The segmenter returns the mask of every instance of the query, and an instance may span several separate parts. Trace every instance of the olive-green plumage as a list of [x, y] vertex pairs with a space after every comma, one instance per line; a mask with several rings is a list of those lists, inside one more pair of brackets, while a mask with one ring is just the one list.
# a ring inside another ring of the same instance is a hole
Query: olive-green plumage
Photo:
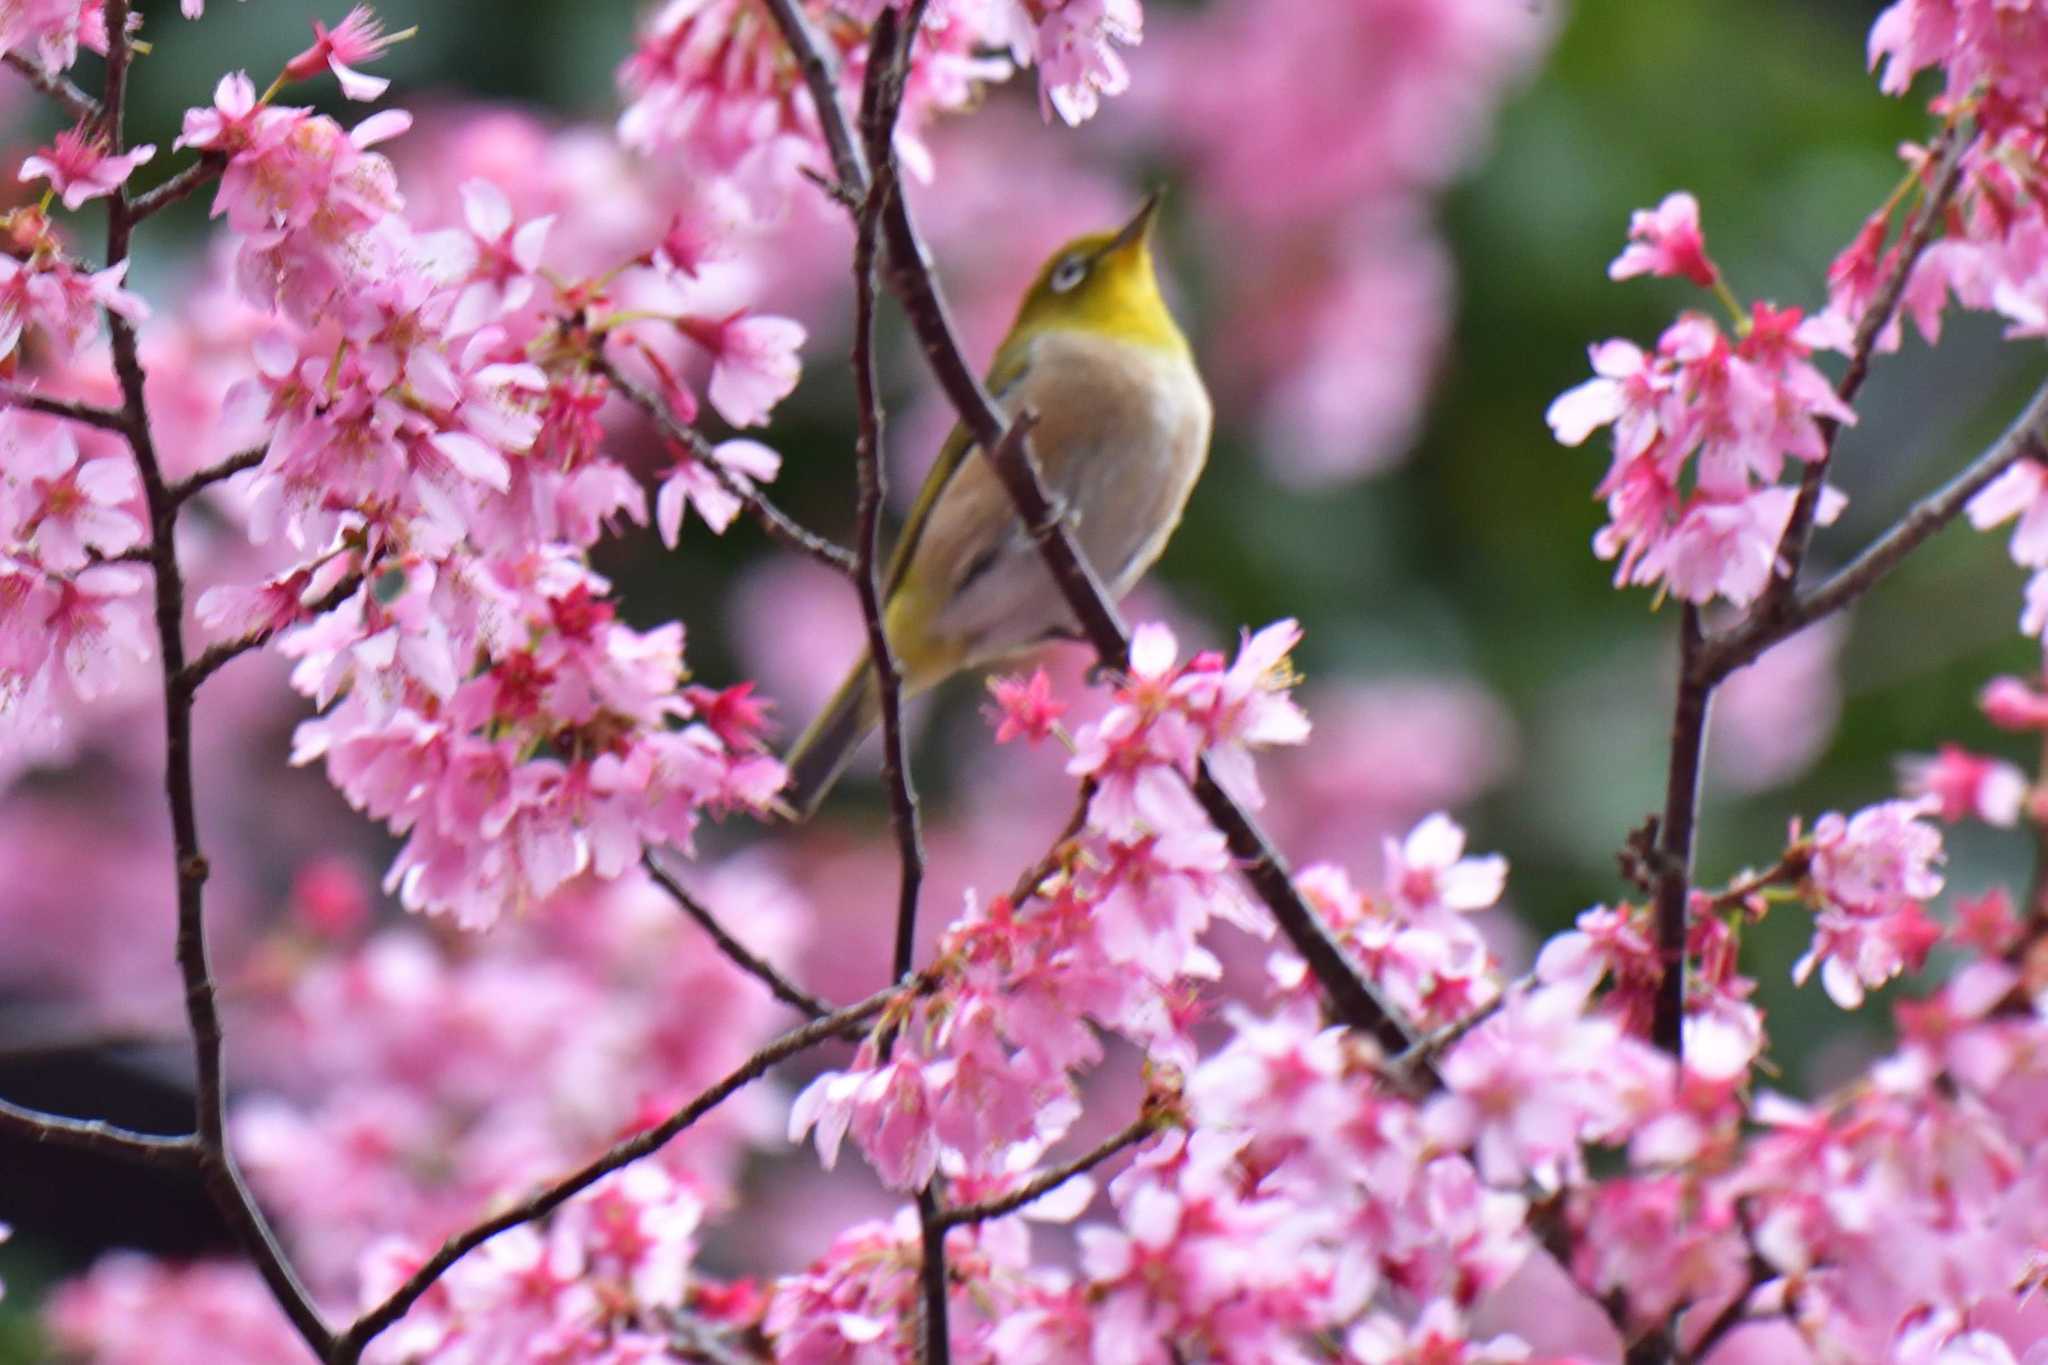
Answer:
[[[1115, 597], [1125, 594], [1161, 554], [1207, 458], [1212, 413], [1191, 352], [1159, 293], [1150, 246], [1156, 196], [1121, 231], [1081, 237], [1063, 246], [1040, 271], [990, 369], [987, 386], [1007, 414], [1029, 409], [1038, 417], [1030, 442], [1048, 490], [1065, 509], [1082, 551]], [[909, 697], [964, 669], [988, 664], [1072, 627], [1072, 617], [997, 477], [962, 427], [955, 427], [931, 469], [902, 530], [883, 581], [885, 628]], [[801, 816], [813, 811], [880, 714], [873, 669], [864, 655], [785, 759], [792, 775], [787, 800]]]

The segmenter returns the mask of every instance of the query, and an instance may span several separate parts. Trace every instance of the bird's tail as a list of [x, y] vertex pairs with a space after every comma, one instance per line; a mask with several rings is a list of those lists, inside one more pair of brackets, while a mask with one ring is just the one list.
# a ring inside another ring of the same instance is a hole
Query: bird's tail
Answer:
[[784, 759], [790, 778], [783, 797], [800, 821], [810, 817], [841, 774], [864, 738], [880, 719], [880, 704], [873, 670], [864, 654], [807, 730], [792, 744]]

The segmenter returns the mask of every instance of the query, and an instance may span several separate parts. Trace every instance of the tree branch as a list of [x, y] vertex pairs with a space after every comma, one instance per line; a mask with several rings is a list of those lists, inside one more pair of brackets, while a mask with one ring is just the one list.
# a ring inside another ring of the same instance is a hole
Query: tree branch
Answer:
[[731, 494], [743, 503], [770, 537], [841, 574], [850, 575], [856, 570], [854, 554], [803, 527], [774, 504], [755, 484], [740, 481], [716, 459], [715, 454], [700, 433], [678, 420], [659, 397], [621, 374], [599, 347], [591, 350], [591, 367], [632, 403], [650, 416], [668, 437], [680, 444]]
[[794, 57], [812, 101], [831, 156], [839, 184], [833, 194], [846, 202], [856, 202], [866, 195], [870, 186], [866, 159], [839, 102], [837, 62], [806, 17], [798, 0], [764, 0]]
[[1678, 676], [1671, 736], [1664, 813], [1659, 823], [1654, 896], [1657, 939], [1663, 973], [1653, 1006], [1652, 1042], [1674, 1058], [1683, 1059], [1684, 984], [1694, 840], [1709, 709], [1716, 680], [1699, 677], [1697, 663], [1704, 640], [1698, 608], [1688, 602], [1682, 611]]
[[1919, 501], [1850, 562], [1778, 616], [1770, 619], [1749, 619], [1706, 644], [1694, 661], [1700, 677], [1715, 682], [1749, 663], [1789, 635], [1848, 606], [1876, 585], [1914, 550], [1963, 512], [1969, 500], [2020, 458], [2048, 459], [2048, 383], [2044, 383], [2000, 438], [1945, 484]]
[[880, 219], [896, 192], [893, 161], [888, 152], [902, 92], [901, 65], [916, 38], [915, 14], [900, 42], [897, 14], [885, 9], [875, 22], [859, 117], [874, 171], [857, 214], [854, 255], [855, 315], [851, 357], [858, 417], [855, 581], [878, 695], [883, 741], [883, 765], [900, 865], [899, 893], [891, 976], [900, 980], [912, 971], [915, 929], [924, 868], [917, 803], [902, 719], [902, 674], [888, 636], [880, 575], [880, 522], [886, 482], [881, 459], [881, 437], [884, 417], [874, 359], [874, 335]]
[[525, 1199], [449, 1239], [398, 1288], [351, 1324], [324, 1355], [334, 1365], [354, 1365], [369, 1342], [398, 1321], [456, 1262], [503, 1231], [543, 1217], [606, 1176], [660, 1149], [743, 1087], [766, 1074], [773, 1066], [883, 1011], [905, 988], [894, 984], [860, 1002], [788, 1032], [761, 1048], [732, 1072], [679, 1109], [660, 1124], [616, 1144], [590, 1162]]
[[116, 433], [126, 432], [126, 416], [120, 411], [73, 400], [63, 399], [0, 383], [0, 408], [13, 408], [45, 414]]
[[[288, 626], [261, 628], [234, 639], [210, 645], [198, 658], [174, 671], [177, 685], [186, 691], [188, 707], [191, 695], [219, 669], [242, 655], [261, 648]], [[363, 570], [345, 576], [318, 599], [302, 605], [306, 618], [317, 617], [335, 609], [361, 588], [365, 578]]]
[[[1913, 268], [1932, 240], [1935, 229], [1958, 186], [1966, 156], [1975, 139], [1975, 131], [1966, 136], [1952, 125], [1939, 136], [1930, 159], [1939, 161], [1941, 169], [1922, 206], [1919, 217], [1901, 238], [1896, 267], [1861, 319], [1853, 339], [1848, 365], [1836, 388], [1836, 396], [1845, 404], [1852, 403], [1867, 377], [1879, 338], [1895, 321]], [[1812, 538], [1815, 517], [1842, 425], [1832, 417], [1818, 421], [1824, 448], [1820, 459], [1805, 465], [1797, 498], [1774, 556], [1773, 577], [1752, 615], [1765, 620], [1776, 617], [1790, 606]]]
[[137, 196], [130, 203], [130, 219], [137, 223], [178, 202], [221, 175], [227, 166], [227, 156], [217, 151], [204, 151], [198, 159], [170, 178], [152, 189]]
[[171, 487], [170, 493], [174, 501], [181, 505], [211, 486], [261, 464], [268, 452], [267, 447], [245, 450], [228, 457], [214, 465], [199, 471]]
[[1009, 1193], [986, 1201], [941, 1210], [939, 1221], [944, 1228], [966, 1225], [1004, 1216], [1022, 1209], [1073, 1179], [1099, 1166], [1127, 1148], [1136, 1145], [1160, 1129], [1160, 1117], [1149, 1111], [1094, 1148], [1068, 1162], [1044, 1171]]
[[829, 1006], [791, 982], [773, 967], [731, 936], [708, 908], [700, 902], [649, 851], [643, 854], [642, 863], [652, 879], [700, 926], [724, 955], [742, 970], [763, 982], [775, 997], [811, 1018], [825, 1017], [832, 1012]]
[[174, 1136], [139, 1133], [98, 1120], [85, 1120], [42, 1112], [0, 1100], [0, 1131], [38, 1143], [65, 1146], [153, 1166], [172, 1165], [190, 1168], [196, 1165], [200, 1152], [196, 1133]]
[[[184, 583], [177, 555], [175, 529], [180, 503], [164, 474], [154, 445], [135, 330], [128, 318], [107, 309], [113, 363], [122, 394], [121, 429], [135, 457], [150, 518], [156, 628], [165, 706], [165, 791], [174, 844], [177, 915], [176, 948], [194, 1054], [196, 1157], [208, 1194], [297, 1331], [318, 1355], [326, 1355], [332, 1335], [245, 1185], [226, 1141], [224, 1041], [205, 935], [204, 888], [210, 869], [200, 843], [193, 769], [192, 698], [200, 676], [187, 675], [183, 635]], [[118, 153], [124, 145], [123, 112], [130, 55], [129, 0], [107, 0], [105, 16], [109, 40], [101, 110], [110, 151]], [[134, 217], [125, 192], [117, 189], [109, 200], [106, 263], [110, 268], [128, 259]]]
[[99, 103], [62, 74], [48, 72], [25, 53], [11, 50], [0, 60], [20, 74], [32, 87], [54, 101], [79, 123], [97, 121], [101, 112]]

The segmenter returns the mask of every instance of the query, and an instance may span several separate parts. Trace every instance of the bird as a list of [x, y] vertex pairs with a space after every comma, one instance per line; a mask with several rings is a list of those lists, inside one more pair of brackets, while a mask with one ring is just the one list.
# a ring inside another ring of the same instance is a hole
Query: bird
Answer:
[[[1005, 415], [1034, 414], [1031, 447], [1047, 491], [1113, 599], [1125, 595], [1161, 555], [1206, 464], [1214, 413], [1192, 351], [1160, 292], [1152, 246], [1161, 197], [1156, 190], [1122, 228], [1075, 238], [1056, 250], [1040, 268], [989, 368], [986, 386]], [[884, 630], [900, 672], [902, 697], [913, 697], [964, 671], [996, 664], [1050, 638], [1074, 634], [1076, 623], [1003, 485], [965, 428], [955, 425], [903, 523], [880, 583]], [[880, 693], [871, 662], [864, 652], [829, 702], [783, 757], [790, 778], [782, 799], [798, 820], [810, 817], [880, 716]]]

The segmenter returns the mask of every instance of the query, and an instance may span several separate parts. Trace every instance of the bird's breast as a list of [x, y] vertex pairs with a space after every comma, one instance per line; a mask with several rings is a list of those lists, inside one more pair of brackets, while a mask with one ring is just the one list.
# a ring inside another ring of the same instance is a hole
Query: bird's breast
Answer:
[[1211, 403], [1187, 352], [1090, 334], [1054, 332], [1035, 341], [1025, 381], [1006, 399], [1012, 408], [1028, 407], [1039, 416], [1031, 440], [1048, 487], [1064, 500], [1075, 517], [1077, 535], [1093, 566], [1117, 595], [1127, 591], [1158, 556], [1181, 515], [1206, 460], [1212, 419]]

